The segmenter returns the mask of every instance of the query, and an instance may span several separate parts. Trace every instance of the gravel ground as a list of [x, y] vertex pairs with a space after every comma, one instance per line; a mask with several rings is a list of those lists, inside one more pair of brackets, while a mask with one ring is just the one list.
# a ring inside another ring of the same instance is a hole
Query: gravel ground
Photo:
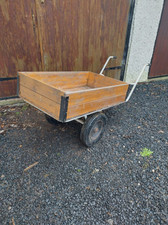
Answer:
[[[106, 131], [102, 139], [92, 148], [85, 148], [79, 140], [81, 125], [75, 122], [55, 126], [48, 123], [41, 112], [27, 105], [20, 107], [0, 107], [0, 114], [0, 224], [10, 224], [14, 225], [33, 224], [72, 224], [76, 225], [87, 224], [113, 225], [138, 224], [168, 224], [168, 219], [167, 215], [168, 173], [167, 155], [168, 143], [168, 80], [142, 84], [138, 86], [130, 102], [113, 108], [106, 112], [109, 119]], [[140, 153], [144, 148], [148, 148], [154, 153], [149, 157], [142, 157]], [[33, 164], [32, 168], [28, 167]]]

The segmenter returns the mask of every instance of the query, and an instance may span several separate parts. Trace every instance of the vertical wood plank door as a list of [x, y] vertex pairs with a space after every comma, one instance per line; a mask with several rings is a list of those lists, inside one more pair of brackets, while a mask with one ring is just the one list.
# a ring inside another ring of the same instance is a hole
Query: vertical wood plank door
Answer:
[[38, 34], [35, 3], [34, 0], [1, 0], [0, 3], [0, 98], [11, 96], [16, 96], [16, 79], [12, 79], [8, 80], [3, 78], [11, 78], [17, 76], [17, 71], [27, 71], [42, 70], [40, 50]]
[[[126, 36], [129, 12], [131, 0], [73, 0], [69, 1], [65, 0], [35, 0], [37, 5], [37, 17], [39, 25], [41, 46], [43, 46], [42, 51], [42, 55], [44, 67], [44, 70], [61, 71], [91, 71], [99, 73], [108, 56], [113, 55], [117, 56], [117, 60], [113, 61], [110, 66], [120, 66], [122, 62]], [[108, 76], [112, 76], [109, 72]]]
[[165, 0], [164, 4], [163, 9], [162, 15], [159, 28], [154, 50], [153, 56], [150, 69], [149, 76], [150, 78], [155, 77], [168, 75], [168, 0]]

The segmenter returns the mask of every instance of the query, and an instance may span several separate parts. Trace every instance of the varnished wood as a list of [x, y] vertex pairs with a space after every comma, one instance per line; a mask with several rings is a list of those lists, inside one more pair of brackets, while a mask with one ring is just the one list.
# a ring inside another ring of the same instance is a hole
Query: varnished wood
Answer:
[[56, 103], [55, 101], [51, 100], [45, 96], [44, 96], [25, 87], [21, 85], [20, 86], [20, 94], [19, 94], [21, 98], [22, 98], [37, 108], [44, 112], [49, 114], [50, 115], [54, 118], [58, 120], [59, 120], [60, 104]]
[[45, 96], [51, 100], [59, 104], [60, 104], [61, 100], [61, 96], [64, 94], [59, 90], [54, 88], [47, 85], [48, 84], [42, 83], [42, 82], [32, 78], [24, 75], [20, 73], [19, 72], [20, 85], [21, 85], [33, 91], [34, 92], [38, 93], [40, 95]]
[[[128, 87], [127, 83], [103, 76], [90, 72], [82, 72], [76, 73], [70, 72], [62, 73], [62, 75], [58, 72], [52, 72], [52, 76], [47, 76], [47, 71], [45, 75], [45, 73], [38, 73], [38, 75], [33, 72], [19, 73], [20, 91], [20, 96], [24, 99], [43, 111], [48, 114], [59, 120], [61, 112], [62, 101], [62, 97], [64, 98], [68, 97], [68, 102], [67, 119], [70, 119], [99, 110], [118, 104], [124, 101]], [[68, 82], [65, 81], [68, 80]]]
[[97, 100], [90, 102], [85, 103], [77, 104], [73, 106], [68, 108], [67, 119], [72, 119], [70, 118], [78, 117], [80, 115], [84, 115], [88, 113], [92, 112], [103, 109], [103, 108], [107, 108], [118, 104], [125, 101], [125, 95], [121, 95], [119, 96], [112, 96], [108, 98], [105, 97], [98, 100]]
[[103, 101], [104, 98], [109, 98], [115, 96], [125, 95], [128, 88], [128, 85], [123, 85], [125, 86], [120, 86], [106, 87], [99, 89], [94, 88], [90, 89], [90, 88], [82, 90], [79, 91], [81, 92], [73, 93], [74, 92], [68, 93], [66, 91], [66, 93], [69, 97], [69, 107], [75, 105], [84, 104], [88, 102], [92, 102], [97, 100], [99, 99]]
[[[94, 87], [94, 88], [98, 87], [109, 86], [121, 84], [121, 82], [121, 81], [114, 79], [112, 79], [108, 77], [99, 75], [99, 74], [94, 73], [90, 72], [89, 75], [88, 80], [88, 84], [90, 87]], [[122, 82], [123, 85], [125, 83], [123, 82]]]

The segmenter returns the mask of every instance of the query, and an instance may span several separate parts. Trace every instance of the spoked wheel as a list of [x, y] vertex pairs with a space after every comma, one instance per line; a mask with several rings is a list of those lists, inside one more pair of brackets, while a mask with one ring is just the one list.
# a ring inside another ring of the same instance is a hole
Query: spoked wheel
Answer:
[[84, 144], [88, 147], [90, 147], [99, 141], [102, 136], [104, 132], [107, 120], [107, 117], [102, 113], [97, 113], [99, 114], [95, 114], [92, 116], [88, 117], [88, 119], [87, 119], [82, 127], [80, 135], [80, 138], [83, 143]]
[[46, 114], [45, 113], [45, 117], [48, 123], [49, 122], [51, 124], [55, 124], [56, 125], [60, 123], [60, 122], [55, 119], [52, 117]]

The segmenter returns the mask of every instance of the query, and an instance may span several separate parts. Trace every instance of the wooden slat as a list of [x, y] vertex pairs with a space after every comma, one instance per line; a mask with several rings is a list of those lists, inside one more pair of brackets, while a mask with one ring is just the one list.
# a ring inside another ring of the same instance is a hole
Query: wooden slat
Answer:
[[126, 84], [126, 83], [122, 81], [122, 82], [118, 80], [108, 77], [104, 76], [94, 73], [90, 72], [89, 74], [88, 85], [91, 87], [102, 87], [116, 85], [122, 84]]
[[37, 108], [47, 113], [56, 119], [59, 120], [60, 104], [57, 103], [29, 89], [21, 85], [20, 88], [20, 97], [22, 98]]
[[68, 74], [60, 76], [56, 76], [55, 79], [51, 79], [51, 78], [47, 80], [45, 80], [47, 83], [53, 87], [60, 88], [62, 90], [66, 89], [71, 88], [79, 87], [87, 85], [88, 75], [88, 73], [80, 73], [75, 75], [70, 73], [68, 73]]
[[83, 115], [87, 113], [97, 111], [95, 110], [100, 110], [104, 108], [113, 106], [114, 105], [118, 104], [125, 101], [125, 95], [120, 95], [122, 96], [117, 96], [113, 97], [100, 99], [96, 101], [91, 102], [91, 101], [86, 103], [77, 105], [71, 106], [68, 107], [67, 119], [69, 119]]
[[69, 88], [85, 86], [87, 84], [88, 76], [89, 73], [87, 72], [37, 72], [39, 73], [31, 72], [23, 72], [19, 73], [22, 74], [27, 77], [33, 78], [33, 79], [41, 82], [48, 85], [48, 86], [58, 88], [62, 90], [65, 88], [66, 90], [69, 86]]
[[[107, 87], [100, 89], [96, 90], [92, 89], [92, 90], [89, 89], [85, 91], [80, 91], [82, 92], [68, 94], [69, 96], [69, 106], [79, 105], [84, 104], [89, 102], [93, 102], [98, 100], [103, 101], [105, 101], [106, 98], [112, 98], [116, 96], [125, 95], [126, 95], [127, 89], [128, 89], [128, 85], [124, 85], [126, 86], [111, 87]], [[106, 105], [106, 102], [105, 103]]]
[[60, 78], [64, 76], [66, 77], [69, 76], [73, 76], [71, 77], [75, 76], [84, 75], [89, 73], [89, 71], [58, 71], [60, 72], [56, 71], [44, 71], [46, 72], [42, 71], [36, 72], [32, 71], [34, 72], [20, 72], [25, 75], [33, 78], [38, 80], [40, 79], [53, 77], [58, 76], [56, 77]]
[[30, 77], [24, 75], [20, 73], [19, 72], [20, 76], [19, 74], [20, 85], [25, 87], [33, 91], [34, 92], [38, 93], [40, 95], [44, 96], [49, 99], [60, 104], [61, 100], [61, 96], [65, 95], [64, 94], [64, 93], [57, 89], [49, 86], [48, 85], [37, 80], [33, 79]]

